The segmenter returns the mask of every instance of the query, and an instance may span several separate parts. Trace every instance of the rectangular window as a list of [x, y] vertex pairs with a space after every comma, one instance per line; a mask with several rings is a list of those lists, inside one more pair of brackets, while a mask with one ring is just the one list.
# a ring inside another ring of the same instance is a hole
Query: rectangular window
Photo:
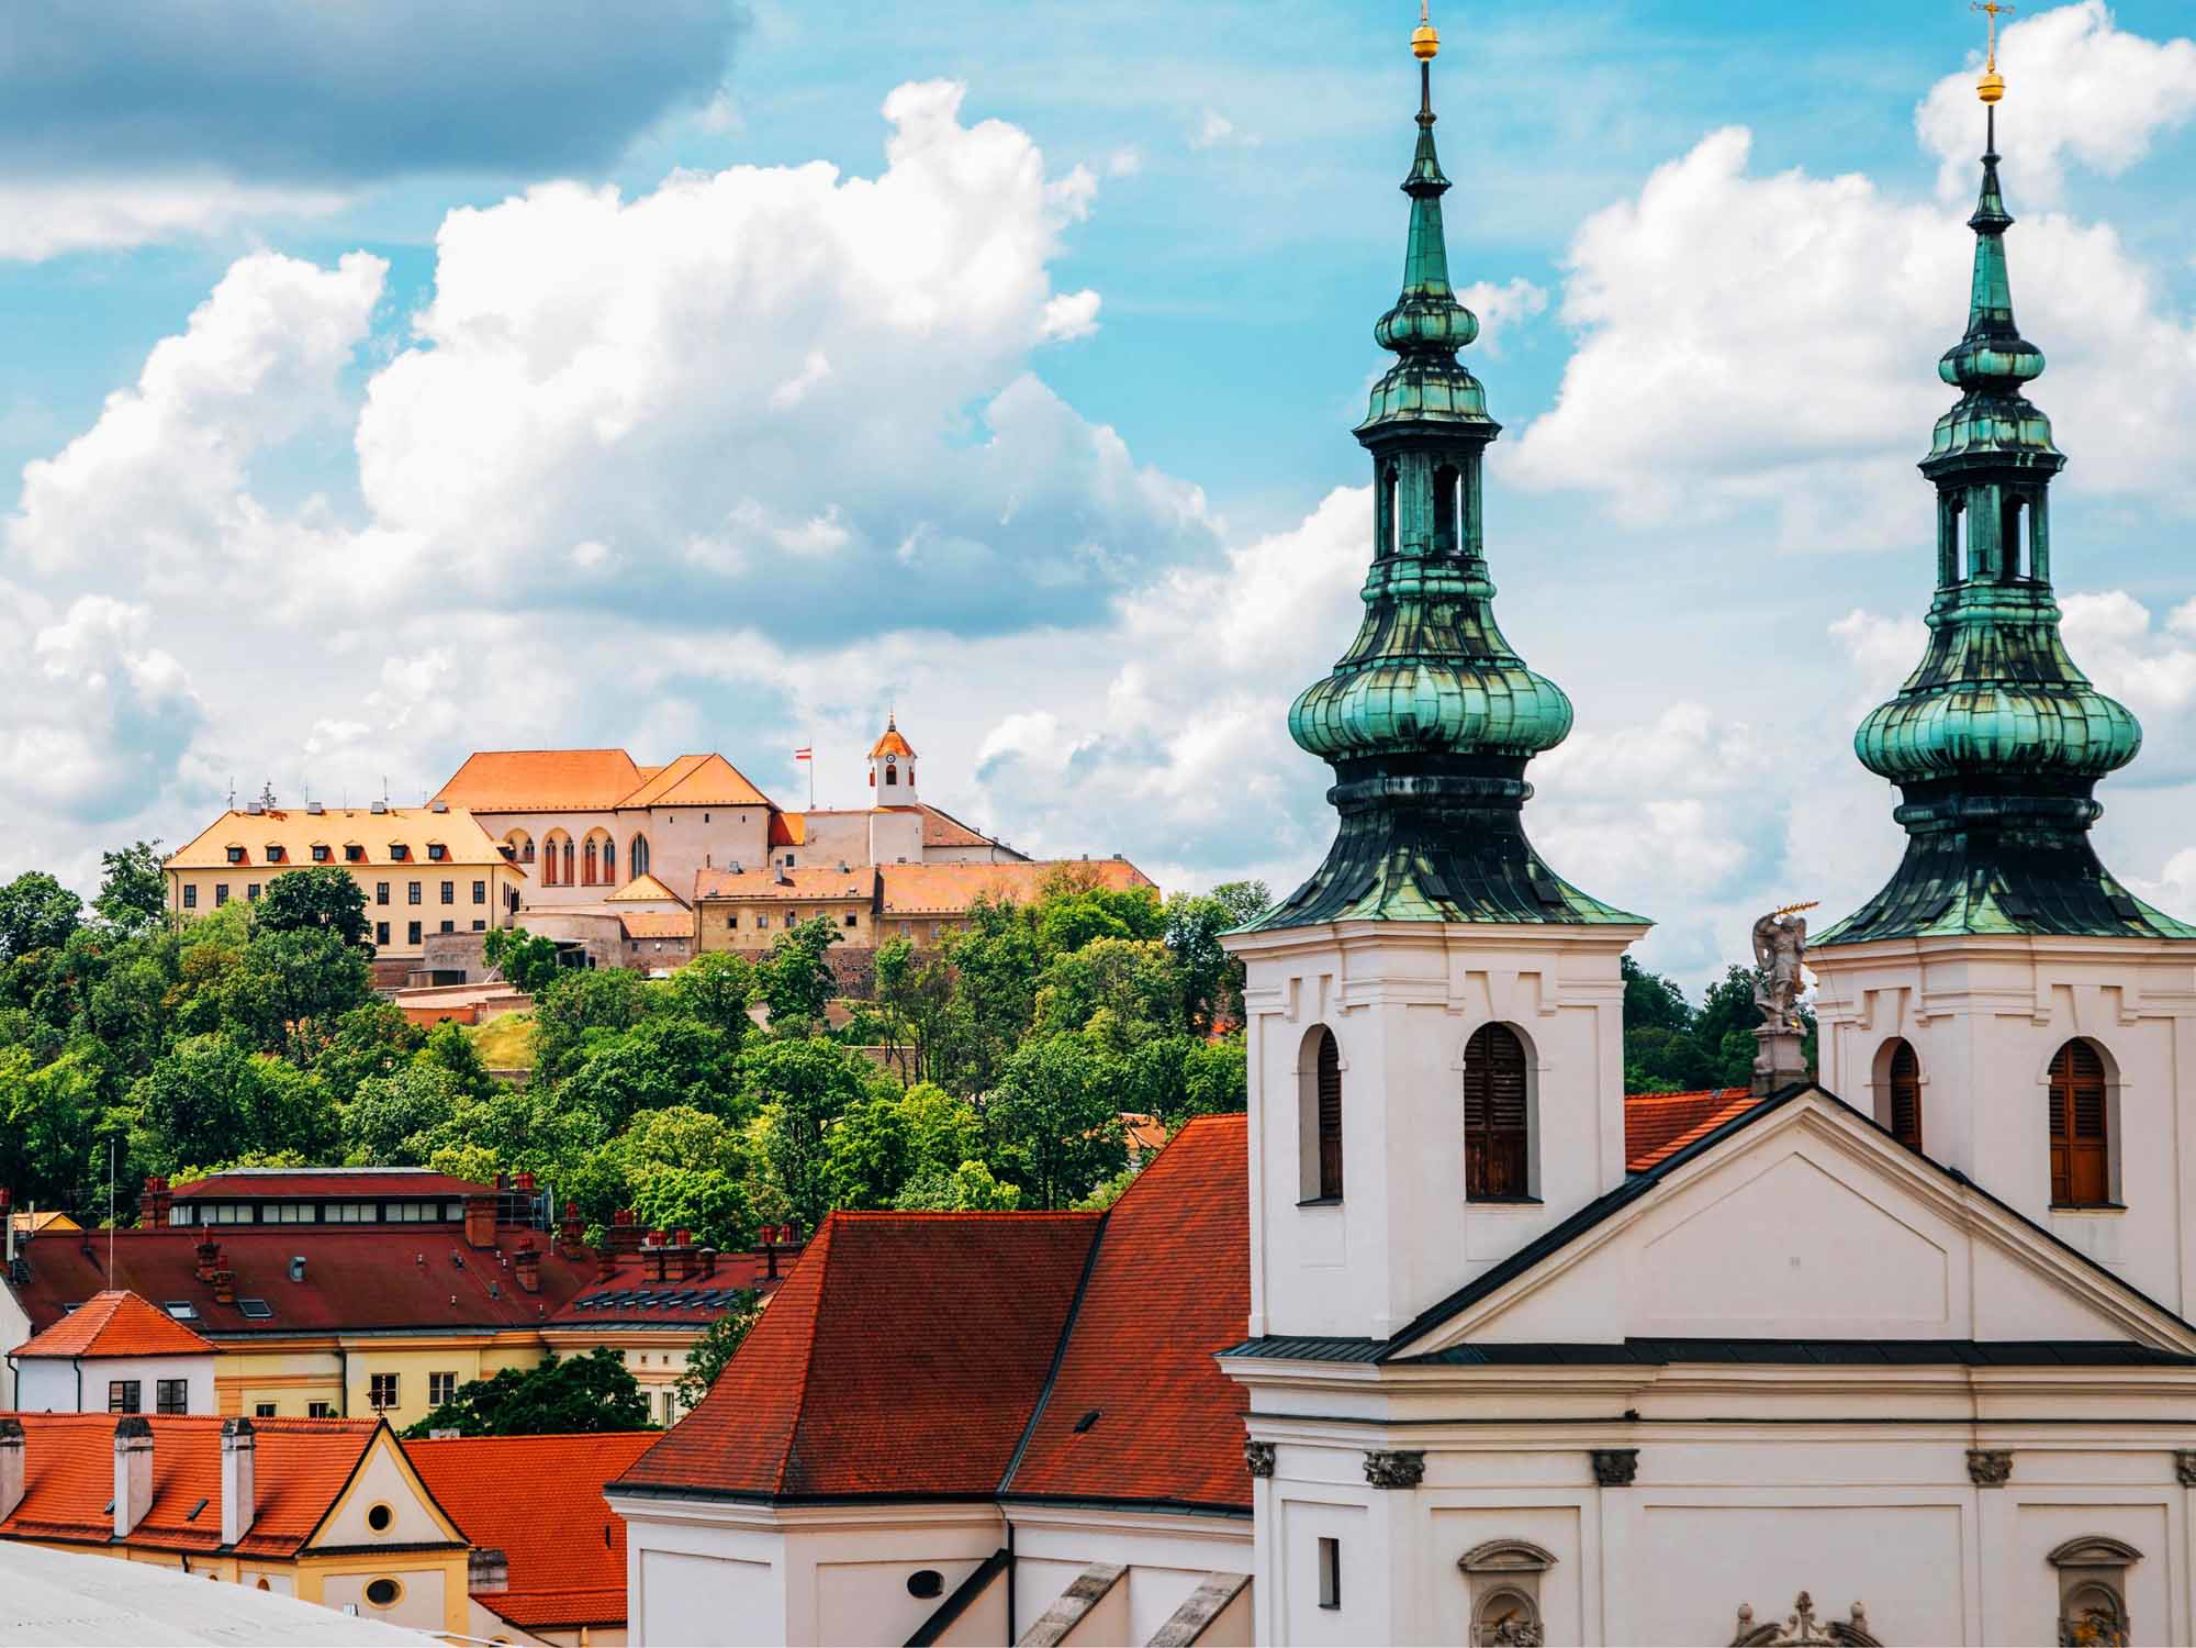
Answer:
[[217, 908], [225, 906], [229, 899], [229, 888], [227, 883], [215, 883], [215, 904]]
[[446, 845], [439, 843], [430, 843], [428, 847], [428, 859], [433, 862], [445, 862], [448, 856]]
[[369, 1375], [369, 1404], [375, 1411], [383, 1411], [397, 1407], [399, 1403], [399, 1375], [393, 1372], [385, 1373], [373, 1373]]
[[1341, 1578], [1339, 1570], [1339, 1539], [1321, 1536], [1317, 1541], [1317, 1565], [1318, 1605], [1321, 1609], [1338, 1610], [1341, 1606]]
[[386, 947], [390, 941], [390, 923], [384, 920], [375, 923], [375, 941], [378, 946]]
[[361, 844], [346, 844], [344, 851], [345, 861], [352, 863], [361, 863], [365, 861], [365, 850]]
[[430, 1372], [428, 1379], [428, 1400], [431, 1407], [439, 1407], [449, 1402], [454, 1398], [457, 1381], [456, 1372]]
[[182, 889], [182, 906], [186, 909], [195, 909], [197, 905], [197, 894], [198, 890], [196, 884], [185, 884]]
[[312, 861], [316, 863], [326, 863], [331, 861], [332, 854], [330, 848], [323, 844], [315, 844], [310, 848]]
[[378, 881], [376, 885], [375, 903], [379, 906], [387, 906], [391, 901], [391, 884], [386, 881]]
[[314, 1419], [330, 1419], [335, 1417], [334, 1403], [323, 1400], [308, 1401], [307, 1417]]
[[178, 1415], [188, 1413], [188, 1385], [186, 1379], [161, 1379], [156, 1382], [156, 1411], [163, 1415]]
[[488, 901], [488, 884], [486, 880], [476, 879], [472, 884], [472, 903], [476, 905], [485, 905]]
[[108, 1412], [119, 1414], [138, 1414], [141, 1410], [141, 1383], [137, 1380], [117, 1380], [109, 1382]]
[[254, 1417], [263, 1419], [277, 1417], [277, 1404], [273, 1402], [259, 1402], [254, 1405]]
[[444, 905], [451, 905], [456, 902], [455, 893], [455, 881], [445, 880], [440, 883], [440, 902]]
[[857, 916], [853, 913], [846, 913], [843, 918], [843, 925], [848, 928], [853, 928], [857, 926]]
[[246, 887], [246, 897], [248, 902], [256, 903], [260, 899], [261, 889], [261, 883], [248, 883]]
[[409, 905], [417, 906], [423, 903], [423, 883], [415, 880], [407, 883], [407, 901]]
[[239, 846], [231, 846], [226, 849], [226, 861], [231, 864], [240, 864], [245, 862], [245, 849]]
[[758, 929], [767, 929], [770, 925], [770, 917], [766, 914], [758, 914], [755, 919], [755, 924]]
[[732, 914], [725, 917], [725, 925], [727, 929], [737, 929], [739, 924], [737, 914]]
[[441, 921], [439, 928], [440, 933], [445, 934], [454, 933], [456, 929], [454, 920], [446, 919]]
[[484, 932], [488, 926], [484, 918], [475, 918], [471, 923], [471, 930], [475, 932]]
[[422, 942], [422, 922], [414, 920], [407, 924], [407, 943], [412, 946], [419, 946]]

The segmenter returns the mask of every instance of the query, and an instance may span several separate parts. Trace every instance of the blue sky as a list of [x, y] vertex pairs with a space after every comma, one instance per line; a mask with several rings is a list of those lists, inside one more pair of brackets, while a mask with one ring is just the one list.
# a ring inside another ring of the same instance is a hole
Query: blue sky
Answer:
[[[896, 702], [937, 798], [1044, 852], [1128, 851], [1171, 884], [1303, 873], [1325, 843], [1321, 770], [1280, 735], [1286, 700], [1345, 644], [1364, 553], [1354, 422], [1400, 262], [1413, 84], [1407, 3], [785, 5], [578, 5], [297, 9], [149, 6], [128, 36], [91, 35], [72, 7], [20, 8], [0, 78], [0, 466], [12, 478], [0, 569], [0, 750], [16, 771], [0, 871], [44, 862], [82, 879], [115, 839], [189, 836], [234, 780], [329, 796], [427, 790], [471, 747], [618, 741], [646, 760], [713, 746], [792, 800], [791, 746], [816, 744], [825, 799], [853, 799], [866, 728]], [[1490, 490], [1490, 542], [1506, 629], [1579, 702], [1579, 735], [1540, 768], [1535, 832], [1567, 875], [1662, 922], [1649, 955], [1696, 980], [1735, 952], [1755, 904], [1864, 896], [1897, 856], [1887, 794], [1851, 764], [1850, 725], [1917, 653], [1931, 505], [1911, 465], [1945, 396], [1932, 365], [1961, 328], [1980, 22], [1958, 0], [1869, 0], [1837, 10], [1670, 3], [1443, 7], [1438, 89], [1453, 264], [1490, 324], [1473, 361], [1507, 430]], [[2054, 535], [2077, 655], [2145, 717], [2150, 751], [2108, 790], [2107, 856], [2168, 904], [2196, 905], [2187, 739], [2196, 692], [2196, 582], [2187, 573], [2192, 251], [2177, 184], [2192, 158], [2196, 54], [2174, 5], [2091, 2], [2024, 13], [2006, 42], [2015, 296], [2055, 367], [2036, 390], [2072, 457]]]

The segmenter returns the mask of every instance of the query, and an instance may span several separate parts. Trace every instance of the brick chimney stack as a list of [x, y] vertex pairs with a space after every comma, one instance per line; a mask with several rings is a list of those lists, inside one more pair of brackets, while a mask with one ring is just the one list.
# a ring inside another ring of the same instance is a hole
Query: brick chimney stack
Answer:
[[530, 1294], [538, 1294], [541, 1288], [540, 1269], [541, 1256], [531, 1236], [522, 1238], [514, 1255], [513, 1264], [516, 1283], [521, 1291]]
[[202, 1283], [210, 1283], [215, 1272], [221, 1268], [221, 1246], [213, 1240], [200, 1240], [195, 1247], [195, 1277]]
[[142, 1229], [164, 1229], [169, 1223], [172, 1196], [168, 1179], [157, 1174], [146, 1177], [141, 1195], [139, 1224]]
[[221, 1430], [220, 1490], [222, 1544], [232, 1546], [249, 1532], [256, 1518], [256, 1436], [250, 1419], [242, 1416], [223, 1419]]
[[467, 1196], [464, 1200], [464, 1238], [468, 1246], [477, 1249], [491, 1249], [495, 1246], [498, 1217], [498, 1195], [491, 1193], [480, 1193]]
[[597, 1267], [596, 1278], [598, 1282], [606, 1283], [614, 1279], [618, 1270], [618, 1259], [616, 1254], [607, 1247], [597, 1256]]
[[584, 1255], [584, 1226], [576, 1202], [568, 1200], [565, 1204], [558, 1234], [559, 1251], [567, 1258], [576, 1260]]
[[13, 1513], [24, 1497], [26, 1482], [25, 1434], [19, 1419], [11, 1415], [0, 1417], [0, 1520], [4, 1520]]
[[635, 1253], [642, 1246], [643, 1234], [631, 1209], [620, 1209], [613, 1213], [611, 1225], [606, 1235], [606, 1242], [610, 1251], [621, 1255]]
[[674, 1233], [673, 1244], [678, 1266], [677, 1277], [682, 1280], [692, 1279], [696, 1272], [698, 1258], [690, 1230], [680, 1229]]
[[141, 1521], [149, 1508], [153, 1488], [154, 1440], [149, 1420], [144, 1415], [124, 1415], [115, 1426], [112, 1510], [114, 1539], [126, 1539]]

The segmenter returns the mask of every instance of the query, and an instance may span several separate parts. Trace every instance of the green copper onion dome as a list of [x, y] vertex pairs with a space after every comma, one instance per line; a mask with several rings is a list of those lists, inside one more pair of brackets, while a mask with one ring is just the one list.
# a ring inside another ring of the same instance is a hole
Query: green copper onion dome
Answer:
[[1938, 423], [1922, 470], [1938, 490], [1937, 587], [1927, 618], [1929, 640], [1924, 659], [1895, 696], [1866, 717], [1854, 740], [1862, 764], [1902, 789], [1895, 817], [1910, 835], [1907, 853], [1892, 881], [1859, 911], [1815, 940], [1818, 946], [1954, 932], [2196, 936], [2131, 896], [2098, 860], [2088, 832], [2102, 810], [2092, 794], [2096, 781], [2133, 760], [2142, 741], [2135, 715], [2091, 685], [2064, 648], [2050, 570], [2049, 483], [2067, 461], [2053, 444], [2049, 421], [2022, 391], [2044, 371], [2044, 354], [2020, 336], [2013, 313], [2004, 234], [2013, 225], [2000, 190], [1992, 108], [1979, 204], [1969, 223], [1977, 238], [1968, 329], [1940, 363], [1940, 376], [1964, 393]]
[[1524, 837], [1520, 809], [1532, 792], [1523, 775], [1528, 758], [1561, 743], [1572, 726], [1572, 706], [1560, 688], [1528, 667], [1498, 628], [1480, 526], [1484, 448], [1500, 433], [1487, 411], [1483, 386], [1456, 357], [1478, 335], [1478, 320], [1458, 301], [1449, 277], [1441, 199], [1450, 187], [1436, 153], [1429, 69], [1439, 38], [1423, 22], [1413, 45], [1422, 65], [1416, 153], [1403, 189], [1412, 202], [1403, 291], [1375, 328], [1376, 340], [1397, 359], [1372, 389], [1367, 416], [1354, 432], [1374, 459], [1374, 557], [1362, 593], [1366, 616], [1354, 641], [1330, 674], [1297, 697], [1288, 722], [1297, 744], [1333, 765], [1340, 833], [1317, 874], [1253, 926], [1271, 928], [1362, 918], [1517, 923], [1637, 922], [1555, 877]]

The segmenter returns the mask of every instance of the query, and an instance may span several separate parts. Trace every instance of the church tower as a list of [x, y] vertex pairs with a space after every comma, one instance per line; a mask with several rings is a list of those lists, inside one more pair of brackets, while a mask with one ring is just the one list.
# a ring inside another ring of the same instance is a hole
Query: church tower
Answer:
[[915, 752], [896, 726], [896, 712], [889, 712], [887, 727], [869, 753], [870, 775], [874, 806], [917, 806]]
[[1523, 829], [1527, 762], [1568, 735], [1573, 709], [1560, 688], [1529, 668], [1498, 627], [1482, 528], [1482, 466], [1497, 433], [1481, 383], [1456, 357], [1479, 331], [1449, 279], [1431, 85], [1438, 35], [1423, 21], [1412, 42], [1422, 72], [1416, 153], [1402, 189], [1412, 203], [1402, 293], [1374, 331], [1394, 357], [1355, 433], [1373, 461], [1373, 544], [1360, 631], [1331, 674], [1302, 692], [1289, 713], [1293, 739], [1333, 768], [1338, 836], [1308, 882], [1229, 941], [1246, 965], [1253, 1198], [1252, 1334], [1384, 1336], [1623, 1178], [1620, 955], [1645, 924], [1566, 883], [1536, 854]]
[[1899, 787], [1907, 850], [1888, 885], [1814, 944], [1823, 1082], [1917, 1148], [1955, 1168], [2178, 1310], [2196, 1303], [2196, 1250], [2178, 1209], [2196, 1206], [2196, 1164], [2183, 1162], [2196, 1131], [2196, 930], [2138, 901], [2102, 864], [2091, 838], [2098, 780], [2133, 761], [2142, 739], [2133, 713], [2093, 687], [2065, 650], [2053, 588], [2049, 485], [2065, 464], [2045, 415], [2025, 394], [2046, 363], [2014, 323], [1994, 113], [2004, 89], [1993, 55], [1979, 89], [1987, 110], [1969, 325], [1938, 369], [1961, 397], [1938, 421], [1922, 472], [1937, 489], [1936, 581], [1924, 658], [1896, 695], [1865, 718], [1854, 741], [1862, 764]]

